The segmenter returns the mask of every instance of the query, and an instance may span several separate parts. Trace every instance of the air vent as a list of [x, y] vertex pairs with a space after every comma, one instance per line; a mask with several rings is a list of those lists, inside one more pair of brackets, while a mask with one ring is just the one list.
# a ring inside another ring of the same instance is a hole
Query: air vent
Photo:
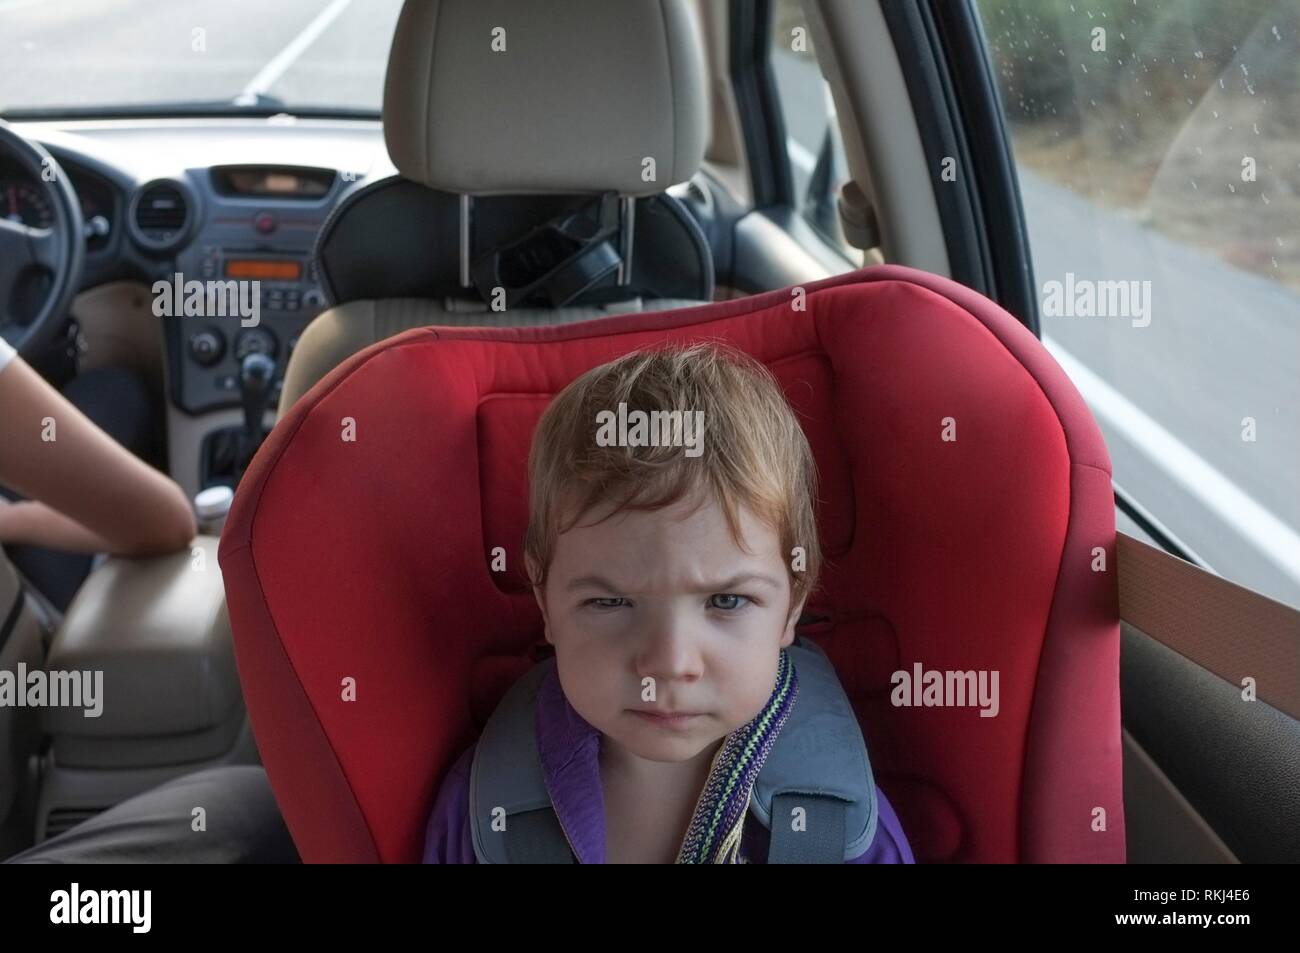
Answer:
[[91, 808], [57, 808], [51, 811], [47, 817], [45, 834], [46, 838], [50, 838], [69, 830], [83, 821], [102, 813], [105, 808], [89, 807]]
[[132, 205], [131, 222], [135, 239], [143, 246], [152, 250], [167, 250], [179, 244], [186, 236], [191, 217], [191, 195], [180, 183], [164, 180], [147, 184], [137, 194]]

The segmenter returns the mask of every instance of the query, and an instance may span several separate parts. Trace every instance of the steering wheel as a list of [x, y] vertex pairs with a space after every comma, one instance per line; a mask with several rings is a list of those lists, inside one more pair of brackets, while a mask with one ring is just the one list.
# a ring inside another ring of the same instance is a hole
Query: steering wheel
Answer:
[[[11, 156], [46, 195], [53, 213], [53, 226], [44, 229], [0, 218], [0, 335], [23, 356], [33, 355], [53, 338], [81, 282], [84, 253], [83, 221], [80, 203], [64, 171], [44, 147], [19, 135], [10, 125], [0, 118], [0, 154]], [[43, 301], [39, 301], [42, 278], [47, 284]]]

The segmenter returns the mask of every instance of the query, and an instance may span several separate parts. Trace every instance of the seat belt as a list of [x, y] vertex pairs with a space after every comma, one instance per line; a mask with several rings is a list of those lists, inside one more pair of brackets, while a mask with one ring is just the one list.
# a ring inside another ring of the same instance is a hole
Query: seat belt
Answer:
[[1223, 578], [1125, 534], [1117, 532], [1116, 551], [1120, 618], [1125, 622], [1240, 689], [1244, 677], [1254, 678], [1257, 698], [1300, 720], [1300, 611]]

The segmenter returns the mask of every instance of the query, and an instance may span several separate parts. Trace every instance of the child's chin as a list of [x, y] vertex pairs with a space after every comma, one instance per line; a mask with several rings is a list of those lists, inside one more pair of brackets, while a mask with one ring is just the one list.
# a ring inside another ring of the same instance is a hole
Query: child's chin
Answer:
[[688, 761], [699, 755], [711, 744], [719, 740], [708, 733], [693, 732], [687, 733], [675, 733], [649, 726], [634, 726], [630, 732], [626, 727], [616, 733], [610, 733], [624, 750], [640, 758], [651, 761], [670, 763]]

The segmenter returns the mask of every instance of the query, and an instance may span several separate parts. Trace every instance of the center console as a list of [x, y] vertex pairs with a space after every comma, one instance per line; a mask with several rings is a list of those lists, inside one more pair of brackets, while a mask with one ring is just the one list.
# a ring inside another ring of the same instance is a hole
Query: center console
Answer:
[[179, 775], [219, 764], [257, 764], [258, 758], [241, 691], [218, 557], [218, 537], [200, 535], [182, 552], [145, 559], [111, 557], [90, 575], [77, 593], [54, 637], [43, 668], [83, 687], [77, 703], [43, 708], [44, 729], [50, 738], [40, 762], [40, 791], [36, 812], [37, 840], [60, 833], [83, 819]]
[[[239, 404], [239, 373], [242, 360], [250, 353], [263, 353], [277, 362], [276, 387], [289, 354], [304, 326], [327, 306], [313, 256], [314, 242], [343, 185], [334, 170], [275, 167], [225, 167], [203, 170], [197, 177], [202, 187], [196, 196], [204, 213], [192, 240], [176, 256], [172, 286], [185, 284], [178, 293], [173, 287], [169, 341], [176, 371], [171, 382], [173, 403], [190, 414]], [[194, 281], [202, 283], [205, 296], [201, 314], [194, 315]], [[176, 315], [176, 304], [184, 305], [184, 315]]]
[[[307, 324], [328, 306], [313, 255], [317, 234], [349, 183], [336, 170], [293, 166], [245, 165], [191, 170], [185, 178], [159, 180], [142, 188], [129, 216], [138, 240], [172, 243], [177, 249], [169, 274], [154, 274], [154, 309], [166, 329], [167, 367], [174, 474], [194, 474], [180, 482], [190, 493], [216, 484], [234, 485], [263, 435], [266, 414], [275, 410], [288, 359]], [[198, 467], [176, 458], [178, 452], [198, 456]], [[196, 435], [195, 421], [206, 422]], [[177, 440], [176, 429], [189, 431]]]

